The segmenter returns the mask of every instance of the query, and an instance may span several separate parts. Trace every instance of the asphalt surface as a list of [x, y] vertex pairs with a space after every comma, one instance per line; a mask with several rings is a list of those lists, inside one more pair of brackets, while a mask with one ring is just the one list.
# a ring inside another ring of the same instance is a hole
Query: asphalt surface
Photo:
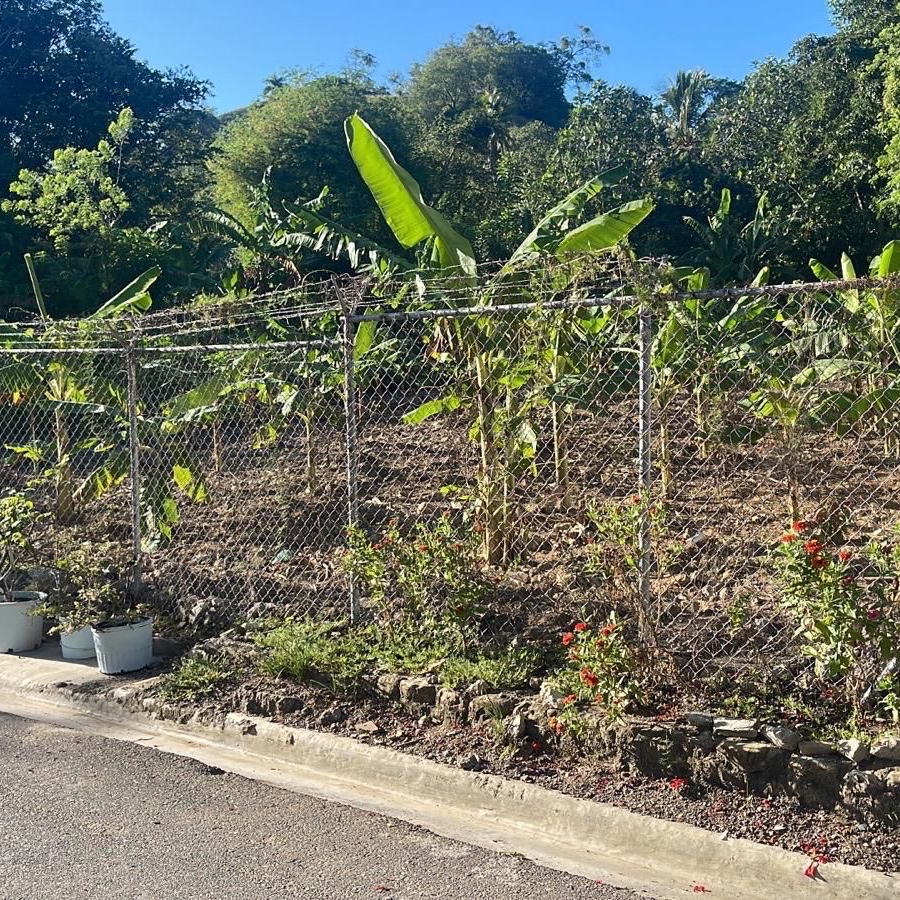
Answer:
[[221, 772], [192, 760], [0, 714], [0, 896], [5, 900], [107, 900], [198, 900], [208, 898], [339, 900], [346, 898], [385, 898], [389, 900], [610, 900], [639, 900], [637, 894], [538, 867], [523, 858], [476, 849], [387, 818], [306, 797]]

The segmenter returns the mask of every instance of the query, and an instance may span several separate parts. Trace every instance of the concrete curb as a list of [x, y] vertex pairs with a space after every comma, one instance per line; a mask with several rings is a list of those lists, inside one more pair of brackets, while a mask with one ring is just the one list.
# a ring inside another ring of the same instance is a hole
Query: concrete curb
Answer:
[[491, 849], [522, 854], [542, 865], [648, 893], [660, 900], [671, 900], [703, 893], [726, 900], [769, 900], [773, 897], [885, 900], [900, 898], [900, 878], [841, 864], [822, 864], [815, 879], [804, 876], [807, 857], [745, 840], [730, 840], [693, 826], [645, 817], [611, 806], [578, 799], [550, 790], [501, 777], [467, 772], [393, 750], [362, 744], [350, 738], [283, 726], [258, 718], [229, 713], [220, 726], [165, 723], [123, 705], [137, 686], [115, 688], [116, 679], [104, 679], [94, 670], [51, 659], [45, 651], [40, 657], [0, 657], [0, 710], [192, 757], [233, 772], [303, 793], [402, 819], [444, 836]]

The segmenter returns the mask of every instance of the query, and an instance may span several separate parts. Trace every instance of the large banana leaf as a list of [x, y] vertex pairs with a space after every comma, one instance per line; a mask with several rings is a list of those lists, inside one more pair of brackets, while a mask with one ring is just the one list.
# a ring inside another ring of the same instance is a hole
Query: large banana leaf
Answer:
[[627, 203], [610, 212], [602, 214], [578, 227], [567, 234], [555, 249], [555, 256], [562, 257], [611, 249], [623, 239], [652, 212], [654, 205], [651, 201], [646, 199]]
[[145, 311], [150, 308], [152, 301], [148, 291], [161, 274], [160, 266], [154, 266], [140, 275], [118, 293], [90, 315], [89, 319], [100, 319], [113, 317], [128, 311]]
[[604, 188], [615, 185], [624, 177], [625, 171], [624, 166], [618, 166], [602, 173], [586, 182], [571, 193], [545, 215], [514, 252], [507, 263], [511, 264], [535, 253], [552, 249], [570, 228], [570, 223], [581, 215], [585, 205]]
[[476, 275], [476, 264], [471, 244], [453, 229], [443, 216], [424, 202], [419, 184], [395, 159], [387, 146], [357, 113], [345, 120], [345, 131], [351, 156], [390, 228], [402, 246], [410, 248], [430, 238], [434, 239], [434, 259], [443, 268], [460, 269], [468, 275]]

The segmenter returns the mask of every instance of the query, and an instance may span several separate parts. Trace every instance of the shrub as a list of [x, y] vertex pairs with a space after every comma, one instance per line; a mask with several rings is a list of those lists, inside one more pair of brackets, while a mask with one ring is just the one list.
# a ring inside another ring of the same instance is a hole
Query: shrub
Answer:
[[797, 521], [781, 537], [775, 556], [776, 573], [781, 589], [781, 604], [795, 619], [803, 653], [813, 659], [817, 678], [844, 681], [850, 702], [858, 706], [866, 686], [873, 683], [896, 649], [900, 633], [883, 579], [876, 579], [865, 588], [854, 569], [852, 551], [828, 546], [827, 540], [808, 523]]
[[481, 538], [475, 529], [457, 530], [447, 513], [432, 526], [418, 521], [409, 535], [401, 535], [396, 520], [390, 523], [379, 540], [373, 543], [359, 528], [349, 531], [349, 547], [344, 560], [345, 569], [359, 579], [386, 627], [403, 620], [431, 624], [450, 621], [464, 626], [478, 611], [488, 585], [480, 555]]
[[563, 710], [558, 721], [560, 732], [566, 725], [578, 732], [581, 711], [586, 705], [598, 710], [610, 719], [619, 718], [639, 695], [635, 656], [625, 639], [622, 623], [612, 614], [601, 627], [595, 628], [584, 622], [577, 623], [572, 630], [562, 635], [562, 642], [567, 654], [566, 664], [550, 677], [550, 684], [566, 696]]

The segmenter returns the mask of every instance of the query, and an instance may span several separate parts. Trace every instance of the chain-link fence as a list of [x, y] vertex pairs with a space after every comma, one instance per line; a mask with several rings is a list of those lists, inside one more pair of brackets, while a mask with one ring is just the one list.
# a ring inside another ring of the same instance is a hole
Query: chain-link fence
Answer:
[[582, 614], [628, 616], [645, 646], [681, 675], [730, 678], [751, 668], [762, 671], [797, 654], [796, 625], [784, 612], [770, 554], [793, 521], [808, 520], [833, 543], [863, 559], [866, 546], [896, 541], [900, 436], [900, 295], [892, 281], [864, 281], [685, 292], [659, 278], [641, 282], [610, 269], [577, 290], [546, 273], [431, 286], [409, 279], [397, 295], [357, 280], [299, 292], [113, 321], [7, 326], [0, 348], [0, 425], [6, 454], [0, 469], [4, 491], [29, 491], [46, 514], [46, 545], [54, 557], [76, 542], [112, 542], [135, 551], [146, 593], [158, 609], [198, 629], [213, 629], [239, 618], [308, 614], [358, 618], [368, 600], [342, 566], [349, 525], [375, 542], [388, 526], [405, 533], [447, 515], [457, 526], [477, 528], [491, 588], [479, 626], [497, 639], [549, 642]]

